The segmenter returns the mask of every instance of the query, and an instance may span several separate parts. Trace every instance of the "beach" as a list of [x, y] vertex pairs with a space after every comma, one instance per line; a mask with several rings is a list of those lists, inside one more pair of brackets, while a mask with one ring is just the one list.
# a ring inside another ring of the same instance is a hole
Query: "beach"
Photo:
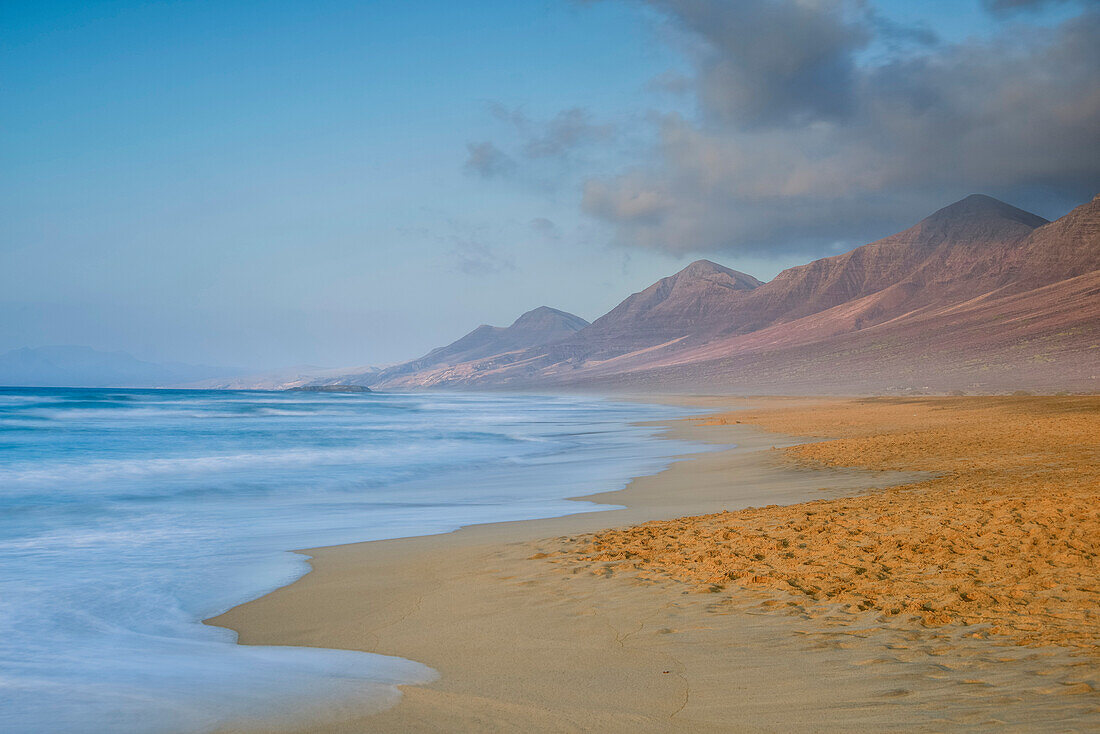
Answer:
[[[381, 714], [334, 706], [281, 722], [288, 731], [780, 731], [1095, 730], [1100, 724], [1095, 528], [1097, 398], [754, 399], [690, 397], [676, 400], [713, 413], [668, 423], [668, 437], [732, 447], [690, 457], [655, 475], [638, 477], [625, 490], [583, 497], [626, 508], [540, 520], [469, 526], [448, 534], [305, 550], [314, 569], [296, 582], [207, 622], [236, 630], [243, 645], [291, 645], [359, 650], [408, 658], [437, 670], [437, 682], [402, 688], [403, 700]], [[271, 730], [272, 723], [241, 721], [230, 731]], [[979, 505], [985, 521], [975, 526], [971, 514]]]
[[316, 647], [238, 645], [236, 633], [200, 621], [284, 586], [310, 571], [307, 558], [290, 550], [447, 532], [469, 525], [563, 515], [592, 507], [565, 499], [586, 491], [622, 489], [635, 474], [660, 472], [677, 455], [707, 448], [661, 439], [658, 428], [632, 424], [687, 416], [686, 409], [572, 396], [135, 390], [61, 389], [0, 389], [0, 424], [6, 443], [0, 466], [0, 634], [0, 731], [170, 732], [215, 730], [242, 717], [285, 717], [355, 699], [357, 708], [385, 709], [401, 697], [397, 685], [433, 681], [436, 671], [407, 659]]

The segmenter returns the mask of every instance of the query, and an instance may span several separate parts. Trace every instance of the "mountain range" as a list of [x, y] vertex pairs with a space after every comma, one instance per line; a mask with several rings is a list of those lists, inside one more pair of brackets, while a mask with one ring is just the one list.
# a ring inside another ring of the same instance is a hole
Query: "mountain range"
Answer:
[[218, 377], [223, 378], [240, 373], [240, 370], [179, 363], [157, 363], [140, 360], [127, 353], [102, 351], [83, 346], [64, 345], [14, 349], [0, 354], [0, 386], [67, 387], [163, 387]]
[[304, 366], [249, 376], [223, 368], [144, 362], [122, 352], [103, 352], [85, 347], [44, 347], [0, 353], [0, 385], [140, 387], [163, 386], [244, 389], [278, 389], [346, 385], [397, 390], [443, 388], [453, 389], [684, 391], [759, 393], [861, 393], [971, 391], [1094, 391], [1100, 384], [1100, 195], [1053, 222], [984, 195], [972, 195], [934, 213], [904, 231], [844, 253], [785, 270], [768, 283], [708, 260], [700, 260], [632, 295], [594, 322], [545, 305], [523, 314], [507, 327], [482, 325], [452, 343], [410, 361], [389, 366], [333, 369]]
[[380, 370], [369, 368], [342, 374], [338, 373], [325, 379], [317, 380], [311, 384], [397, 384], [406, 379], [417, 385], [418, 376], [446, 370], [460, 364], [473, 364], [562, 340], [591, 325], [579, 316], [543, 306], [523, 314], [507, 327], [499, 327], [483, 324], [451, 344], [433, 350], [421, 358]]
[[741, 392], [832, 392], [1060, 390], [1096, 390], [1100, 374], [1100, 196], [1052, 222], [987, 196], [975, 194], [935, 212], [905, 231], [839, 255], [785, 270], [768, 283], [703, 259], [633, 295], [590, 324], [570, 314], [543, 306], [523, 315], [507, 328], [483, 326], [419, 359], [384, 369], [328, 375], [316, 384], [363, 384], [374, 388], [549, 389], [702, 389]]

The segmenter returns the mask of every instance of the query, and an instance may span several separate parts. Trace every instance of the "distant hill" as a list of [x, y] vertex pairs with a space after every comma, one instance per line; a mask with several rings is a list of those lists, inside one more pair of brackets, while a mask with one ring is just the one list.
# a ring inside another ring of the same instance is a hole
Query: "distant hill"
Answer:
[[290, 392], [323, 393], [346, 393], [353, 394], [368, 393], [372, 392], [369, 388], [359, 385], [332, 384], [327, 385], [305, 386], [286, 388]]
[[451, 344], [434, 350], [412, 364], [419, 369], [458, 363], [540, 345], [566, 337], [588, 326], [588, 322], [572, 314], [548, 307], [542, 306], [522, 314], [508, 327], [482, 325]]
[[153, 387], [172, 386], [218, 376], [223, 377], [234, 372], [230, 369], [178, 363], [153, 363], [140, 360], [124, 352], [105, 352], [82, 346], [46, 346], [34, 348], [20, 348], [0, 354], [0, 386], [63, 387]]
[[871, 392], [915, 390], [1100, 389], [1100, 196], [1053, 223], [988, 196], [973, 195], [941, 209], [904, 231], [845, 253], [786, 270], [767, 283], [703, 259], [633, 295], [587, 327], [522, 348], [521, 341], [497, 344], [481, 329], [423, 358], [380, 373], [376, 384], [389, 387], [668, 389], [706, 389], [745, 392]]
[[188, 388], [202, 389], [251, 390], [285, 390], [316, 384], [322, 384], [328, 381], [339, 383], [349, 374], [354, 373], [359, 383], [372, 380], [383, 368], [374, 366], [335, 369], [308, 365], [302, 365], [258, 373], [247, 373], [230, 377], [221, 377], [191, 382], [181, 386]]
[[667, 342], [688, 336], [703, 335], [721, 331], [735, 317], [751, 294], [762, 283], [754, 277], [722, 266], [708, 260], [698, 260], [676, 273], [631, 296], [569, 340], [591, 358], [606, 358], [639, 348]]
[[434, 382], [450, 382], [449, 369], [456, 365], [469, 364], [519, 352], [563, 339], [589, 326], [588, 322], [578, 316], [542, 305], [523, 314], [507, 327], [482, 325], [450, 344], [433, 350], [421, 358], [372, 373], [353, 371], [317, 380], [314, 384], [350, 383], [377, 386], [404, 386], [409, 376], [420, 375], [412, 381], [418, 386], [425, 386]]

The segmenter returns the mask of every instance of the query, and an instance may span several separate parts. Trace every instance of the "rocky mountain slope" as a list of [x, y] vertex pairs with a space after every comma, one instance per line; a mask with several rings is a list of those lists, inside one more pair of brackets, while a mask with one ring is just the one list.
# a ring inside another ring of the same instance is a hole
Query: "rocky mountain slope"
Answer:
[[566, 342], [580, 348], [589, 359], [613, 356], [635, 349], [685, 338], [717, 333], [735, 316], [749, 294], [763, 284], [754, 277], [722, 266], [708, 260], [698, 260], [680, 271], [629, 297], [608, 313]]
[[1097, 389], [1100, 385], [1100, 196], [1053, 223], [987, 196], [973, 195], [936, 212], [905, 231], [845, 253], [786, 270], [767, 284], [704, 259], [632, 296], [587, 327], [524, 347], [517, 341], [495, 342], [479, 329], [458, 342], [390, 372], [372, 384], [387, 387], [692, 389], [696, 387], [753, 392], [875, 392], [890, 390]]
[[541, 306], [523, 314], [507, 327], [482, 325], [449, 345], [433, 350], [421, 358], [376, 372], [343, 374], [319, 381], [315, 384], [336, 383], [374, 385], [425, 385], [438, 381], [446, 381], [451, 367], [521, 352], [526, 349], [562, 340], [589, 326], [588, 322], [578, 316], [546, 306]]
[[483, 325], [451, 344], [432, 351], [413, 363], [419, 368], [453, 364], [487, 357], [543, 344], [565, 338], [588, 326], [588, 322], [572, 314], [548, 307], [543, 306], [524, 313], [508, 327], [499, 327]]

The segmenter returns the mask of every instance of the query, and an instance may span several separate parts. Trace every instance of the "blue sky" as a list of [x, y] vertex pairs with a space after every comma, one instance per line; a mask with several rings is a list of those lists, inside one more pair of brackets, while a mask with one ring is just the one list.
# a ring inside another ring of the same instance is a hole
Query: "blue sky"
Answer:
[[[890, 206], [860, 231], [839, 228], [822, 240], [780, 242], [772, 221], [728, 242], [706, 230], [656, 228], [613, 207], [626, 182], [652, 188], [684, 176], [659, 148], [671, 114], [709, 135], [703, 94], [686, 83], [717, 52], [694, 37], [687, 14], [670, 2], [221, 2], [54, 2], [2, 4], [4, 84], [0, 232], [0, 348], [72, 343], [128, 351], [140, 357], [260, 368], [305, 363], [333, 366], [388, 362], [418, 355], [484, 322], [505, 324], [530, 307], [552, 305], [592, 319], [647, 284], [702, 255], [766, 279], [783, 267], [855, 245], [896, 221], [914, 222], [936, 196], [890, 192]], [[876, 16], [902, 27], [934, 31], [947, 46], [1002, 36], [1009, 27], [1052, 28], [1085, 12], [1083, 4], [1053, 2], [1023, 13], [991, 13], [978, 2], [879, 2]], [[1045, 216], [1058, 216], [1093, 179], [1090, 167], [1074, 191], [1039, 186], [1032, 179], [990, 180], [991, 193], [1024, 192]], [[901, 33], [884, 32], [852, 52], [862, 65], [929, 51], [893, 47]]]

